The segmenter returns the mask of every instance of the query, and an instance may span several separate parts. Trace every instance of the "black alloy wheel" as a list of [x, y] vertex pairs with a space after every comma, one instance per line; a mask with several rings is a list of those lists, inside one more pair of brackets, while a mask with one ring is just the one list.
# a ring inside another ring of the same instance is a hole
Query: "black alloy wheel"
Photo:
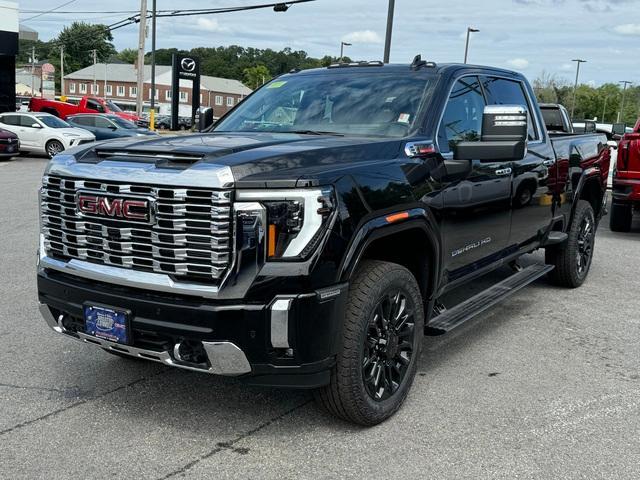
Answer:
[[376, 401], [385, 400], [395, 393], [406, 376], [413, 354], [413, 344], [415, 332], [415, 327], [413, 307], [410, 300], [403, 291], [388, 291], [379, 302], [371, 316], [368, 327], [363, 350], [362, 374], [365, 387], [369, 395]]
[[585, 276], [591, 264], [595, 233], [595, 229], [591, 217], [585, 216], [582, 220], [578, 237], [578, 246], [576, 258], [578, 275]]

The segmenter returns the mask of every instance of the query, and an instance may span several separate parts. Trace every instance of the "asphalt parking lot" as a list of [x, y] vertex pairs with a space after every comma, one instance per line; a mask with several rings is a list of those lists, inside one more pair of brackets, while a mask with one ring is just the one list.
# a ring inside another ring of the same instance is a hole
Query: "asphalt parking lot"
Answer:
[[143, 479], [190, 478], [240, 479], [327, 478], [531, 478], [640, 479], [640, 296], [640, 223], [631, 234], [613, 234], [606, 218], [600, 226], [590, 278], [582, 288], [573, 291], [552, 287], [543, 279], [474, 321], [449, 334], [425, 338], [419, 373], [405, 405], [394, 418], [370, 430], [345, 424], [316, 409], [308, 392], [250, 388], [229, 380], [116, 357], [50, 332], [37, 311], [35, 259], [38, 232], [37, 189], [47, 159], [24, 157], [0, 164], [0, 242], [2, 246], [0, 292], [0, 478], [138, 478]]

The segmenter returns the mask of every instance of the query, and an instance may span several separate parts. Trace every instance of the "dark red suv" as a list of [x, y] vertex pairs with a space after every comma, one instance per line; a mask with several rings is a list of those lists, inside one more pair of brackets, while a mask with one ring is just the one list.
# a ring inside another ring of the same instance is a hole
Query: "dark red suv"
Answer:
[[613, 178], [613, 200], [610, 218], [610, 227], [612, 231], [628, 232], [631, 228], [633, 212], [640, 209], [640, 118], [631, 132], [624, 135], [619, 144], [617, 162]]
[[20, 147], [20, 143], [17, 135], [4, 129], [0, 129], [0, 159], [9, 159], [15, 156], [19, 155]]

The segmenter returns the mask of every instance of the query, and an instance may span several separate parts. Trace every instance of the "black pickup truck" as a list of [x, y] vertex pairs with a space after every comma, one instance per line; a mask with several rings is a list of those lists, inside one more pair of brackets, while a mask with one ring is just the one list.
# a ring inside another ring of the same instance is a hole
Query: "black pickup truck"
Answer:
[[[574, 288], [584, 283], [592, 260], [596, 227], [605, 210], [605, 183], [610, 155], [604, 135], [549, 136], [529, 83], [519, 73], [488, 67], [424, 62], [418, 57], [409, 65], [384, 65], [378, 62], [337, 65], [279, 76], [252, 94], [205, 133], [173, 137], [118, 140], [77, 147], [55, 157], [45, 171], [41, 189], [41, 230], [37, 279], [41, 313], [55, 331], [123, 357], [145, 359], [189, 370], [232, 376], [253, 384], [314, 389], [316, 400], [336, 416], [371, 426], [391, 416], [401, 405], [412, 385], [425, 333], [445, 333], [546, 273], [555, 283]], [[458, 305], [443, 305], [442, 295], [504, 265], [512, 265], [514, 275]], [[546, 262], [522, 268], [517, 258], [540, 248], [546, 249]]]

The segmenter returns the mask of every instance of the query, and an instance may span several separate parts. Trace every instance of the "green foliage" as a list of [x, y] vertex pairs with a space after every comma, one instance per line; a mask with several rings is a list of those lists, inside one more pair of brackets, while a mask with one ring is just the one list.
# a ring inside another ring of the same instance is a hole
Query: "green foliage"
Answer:
[[254, 89], [267, 82], [271, 79], [270, 71], [263, 65], [257, 65], [257, 66], [245, 68], [243, 74], [243, 78], [244, 84]]
[[[578, 85], [575, 94], [575, 108], [574, 119], [578, 120], [587, 119], [596, 119], [600, 122], [612, 123], [617, 121], [617, 117], [621, 107], [622, 97], [622, 86], [612, 83], [608, 83], [597, 87], [582, 84]], [[540, 76], [533, 81], [533, 87], [539, 102], [544, 103], [558, 103], [562, 104], [571, 112], [574, 100], [574, 87], [565, 80], [543, 72]], [[635, 123], [640, 115], [639, 109], [640, 103], [640, 87], [628, 87], [625, 96], [624, 110], [621, 114], [621, 121], [631, 125]]]
[[117, 53], [116, 58], [121, 61], [130, 64], [136, 63], [138, 52], [138, 50], [130, 48], [127, 48]]

